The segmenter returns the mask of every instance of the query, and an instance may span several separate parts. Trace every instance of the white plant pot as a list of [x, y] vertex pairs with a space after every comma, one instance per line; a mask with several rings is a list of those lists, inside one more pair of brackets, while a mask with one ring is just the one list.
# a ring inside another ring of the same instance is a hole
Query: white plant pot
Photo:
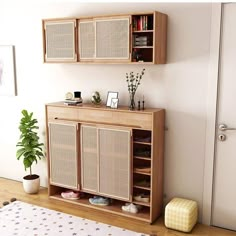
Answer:
[[31, 194], [38, 193], [40, 185], [40, 177], [37, 175], [31, 175], [33, 176], [28, 175], [24, 177], [23, 178], [23, 187], [25, 192]]

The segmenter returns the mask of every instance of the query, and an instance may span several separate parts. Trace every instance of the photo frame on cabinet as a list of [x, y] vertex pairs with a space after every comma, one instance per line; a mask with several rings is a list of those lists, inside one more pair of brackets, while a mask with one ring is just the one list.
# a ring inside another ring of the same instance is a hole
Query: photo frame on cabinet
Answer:
[[117, 109], [118, 108], [118, 104], [119, 100], [118, 98], [112, 98], [111, 101], [111, 108]]
[[118, 98], [118, 92], [113, 92], [109, 91], [107, 95], [106, 105], [107, 107], [111, 107], [112, 99], [117, 98]]

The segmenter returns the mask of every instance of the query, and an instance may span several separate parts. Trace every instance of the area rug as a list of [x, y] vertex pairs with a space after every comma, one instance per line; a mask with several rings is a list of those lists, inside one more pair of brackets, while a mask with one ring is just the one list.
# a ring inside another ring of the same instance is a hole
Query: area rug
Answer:
[[82, 218], [63, 213], [45, 208], [33, 205], [19, 201], [16, 201], [5, 206], [0, 209], [0, 235], [7, 236], [12, 236], [16, 235], [21, 236], [45, 236], [43, 235], [52, 236], [110, 236], [147, 236], [147, 235], [140, 233], [135, 232], [117, 227]]

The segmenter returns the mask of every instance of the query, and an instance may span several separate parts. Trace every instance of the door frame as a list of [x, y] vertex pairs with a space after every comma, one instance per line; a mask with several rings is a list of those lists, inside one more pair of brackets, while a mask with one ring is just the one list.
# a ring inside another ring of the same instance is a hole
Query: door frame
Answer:
[[221, 42], [222, 20], [222, 15], [224, 4], [228, 3], [212, 3], [211, 29], [210, 40], [210, 52], [209, 61], [207, 98], [206, 120], [205, 155], [204, 178], [203, 188], [202, 217], [202, 223], [208, 225], [212, 225], [212, 210], [213, 198], [214, 176], [215, 155], [216, 141], [215, 143], [216, 135], [217, 109], [218, 103], [219, 76], [220, 62], [220, 48]]

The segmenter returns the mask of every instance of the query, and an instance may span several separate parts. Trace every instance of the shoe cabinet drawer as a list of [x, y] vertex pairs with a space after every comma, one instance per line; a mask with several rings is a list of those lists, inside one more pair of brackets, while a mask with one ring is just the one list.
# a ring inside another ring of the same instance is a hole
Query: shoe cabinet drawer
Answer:
[[62, 120], [70, 120], [77, 121], [81, 123], [89, 123], [108, 124], [125, 126], [145, 129], [150, 131], [152, 128], [152, 113], [145, 113], [130, 111], [129, 110], [125, 111], [114, 110], [107, 108], [95, 108], [73, 107], [69, 107], [47, 106], [47, 115], [48, 121], [54, 121], [55, 119]]

